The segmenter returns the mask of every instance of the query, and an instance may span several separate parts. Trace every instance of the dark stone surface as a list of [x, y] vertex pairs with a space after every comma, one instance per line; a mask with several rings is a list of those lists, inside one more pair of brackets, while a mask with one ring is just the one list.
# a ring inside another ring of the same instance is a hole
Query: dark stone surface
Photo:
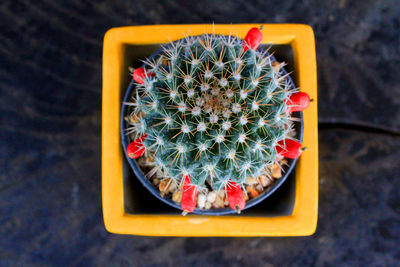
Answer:
[[[241, 266], [245, 265], [282, 266], [395, 266], [400, 260], [398, 241], [400, 237], [400, 166], [400, 123], [399, 119], [400, 85], [400, 47], [399, 28], [400, 6], [397, 1], [262, 1], [205, 1], [125, 1], [1, 1], [0, 6], [0, 224], [0, 266], [34, 265], [63, 266], [70, 265], [87, 266], [96, 265], [199, 266]], [[288, 22], [305, 23], [313, 26], [316, 34], [319, 77], [320, 159], [320, 200], [318, 229], [314, 236], [299, 238], [165, 238], [112, 235], [105, 231], [102, 220], [100, 185], [101, 68], [102, 39], [106, 30], [114, 26], [175, 23], [212, 23], [267, 22]]]

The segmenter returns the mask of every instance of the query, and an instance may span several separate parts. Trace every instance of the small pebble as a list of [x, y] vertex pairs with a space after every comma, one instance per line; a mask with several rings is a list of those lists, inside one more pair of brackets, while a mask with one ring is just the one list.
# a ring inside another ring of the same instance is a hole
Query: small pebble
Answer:
[[262, 192], [264, 188], [263, 187], [261, 184], [258, 184], [255, 189], [260, 193]]
[[246, 186], [246, 190], [248, 194], [249, 193], [254, 190], [254, 186], [253, 185], [250, 185]]
[[178, 190], [174, 192], [172, 198], [173, 201], [179, 203], [181, 202], [182, 192], [181, 190]]
[[177, 187], [177, 185], [175, 181], [171, 181], [171, 183], [169, 187], [169, 191], [171, 192], [176, 191]]
[[259, 194], [257, 190], [254, 190], [250, 192], [250, 197], [254, 198], [258, 196]]
[[203, 194], [199, 194], [197, 197], [197, 206], [202, 209], [203, 208], [205, 207], [207, 197], [206, 199], [206, 196]]
[[216, 200], [217, 194], [213, 191], [209, 193], [207, 197], [207, 201], [211, 203], [212, 203]]
[[272, 179], [271, 179], [266, 176], [262, 175], [261, 177], [260, 175], [260, 182], [263, 187], [266, 187], [273, 183]]
[[278, 179], [282, 177], [282, 173], [280, 167], [276, 164], [274, 164], [272, 168], [272, 177], [276, 179]]
[[251, 198], [256, 198], [254, 197], [258, 196], [258, 192], [257, 191], [253, 185], [249, 186], [247, 186], [246, 189], [247, 192]]
[[165, 194], [169, 192], [169, 189], [172, 182], [171, 183], [169, 179], [165, 179], [161, 181], [159, 185], [159, 190], [160, 192]]
[[252, 184], [256, 184], [257, 183], [257, 179], [254, 177], [247, 177], [246, 182], [246, 183], [251, 185]]
[[215, 203], [217, 207], [218, 208], [222, 208], [224, 207], [224, 203], [223, 199], [222, 199], [219, 197], [217, 197], [215, 201]]
[[210, 202], [206, 202], [205, 205], [205, 209], [210, 209], [211, 207], [211, 203]]
[[157, 186], [159, 185], [160, 181], [158, 178], [154, 178], [153, 180], [153, 184]]

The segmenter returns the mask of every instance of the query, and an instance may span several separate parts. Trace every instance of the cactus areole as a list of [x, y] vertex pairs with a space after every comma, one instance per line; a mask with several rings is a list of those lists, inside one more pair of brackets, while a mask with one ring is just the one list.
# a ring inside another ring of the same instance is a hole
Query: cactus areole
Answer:
[[[296, 133], [291, 112], [307, 106], [304, 102], [304, 95], [300, 97], [301, 104], [294, 103], [299, 97], [290, 97], [297, 92], [286, 73], [277, 68], [273, 58], [267, 51], [258, 48], [262, 40], [261, 30], [253, 27], [243, 40], [234, 36], [209, 35], [191, 36], [164, 46], [160, 52], [147, 59], [142, 67], [134, 70], [132, 83], [135, 88], [126, 102], [128, 122], [124, 130], [132, 142], [126, 148], [127, 156], [131, 158], [150, 155], [155, 169], [174, 181], [182, 191], [181, 207], [185, 214], [195, 211], [196, 205], [196, 193], [205, 190], [225, 191], [225, 195], [230, 207], [237, 212], [245, 208], [247, 195], [243, 190], [249, 177], [257, 178], [263, 175], [269, 175], [267, 170], [283, 156], [298, 157], [301, 153], [294, 144], [283, 140], [295, 139]], [[291, 146], [286, 150], [287, 143]]]

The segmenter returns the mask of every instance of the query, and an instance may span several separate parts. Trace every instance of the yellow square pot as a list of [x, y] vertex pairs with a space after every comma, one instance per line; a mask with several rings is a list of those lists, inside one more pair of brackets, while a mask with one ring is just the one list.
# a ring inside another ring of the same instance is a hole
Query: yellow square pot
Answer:
[[264, 216], [231, 216], [198, 216], [194, 215], [186, 216], [166, 214], [131, 214], [126, 212], [124, 207], [123, 154], [120, 136], [120, 123], [121, 99], [127, 79], [126, 74], [127, 63], [125, 58], [128, 46], [152, 46], [183, 38], [186, 33], [197, 35], [213, 32], [226, 35], [231, 33], [243, 38], [251, 27], [258, 27], [262, 24], [241, 24], [239, 25], [171, 25], [137, 26], [114, 28], [107, 32], [104, 39], [103, 56], [103, 88], [102, 111], [102, 196], [104, 223], [107, 230], [113, 233], [155, 236], [302, 236], [314, 234], [316, 228], [318, 211], [318, 142], [316, 61], [314, 36], [312, 28], [306, 25], [290, 24], [264, 24], [263, 35], [263, 44], [277, 45], [290, 45], [293, 52], [294, 66], [297, 77], [295, 83], [315, 101], [303, 112], [304, 130], [303, 145], [308, 148], [302, 155], [296, 165], [296, 182], [294, 206], [291, 215], [270, 217]]

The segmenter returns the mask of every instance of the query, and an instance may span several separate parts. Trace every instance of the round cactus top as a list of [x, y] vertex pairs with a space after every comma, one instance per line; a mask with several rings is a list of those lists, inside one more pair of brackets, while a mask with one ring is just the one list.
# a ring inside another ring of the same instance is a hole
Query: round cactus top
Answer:
[[203, 186], [206, 182], [216, 189], [221, 189], [231, 181], [242, 185], [248, 176], [257, 177], [263, 169], [277, 160], [276, 145], [293, 131], [290, 114], [287, 110], [286, 103], [293, 89], [283, 73], [279, 71], [281, 65], [276, 65], [268, 51], [250, 49], [243, 40], [232, 36], [208, 35], [200, 35], [179, 40], [163, 47], [161, 52], [146, 60], [141, 79], [137, 79], [136, 91], [131, 103], [134, 107], [131, 115], [135, 118], [131, 129], [139, 136], [147, 135], [144, 144], [147, 152], [154, 154], [155, 162], [166, 174], [179, 181], [186, 175], [190, 175], [192, 184]]

